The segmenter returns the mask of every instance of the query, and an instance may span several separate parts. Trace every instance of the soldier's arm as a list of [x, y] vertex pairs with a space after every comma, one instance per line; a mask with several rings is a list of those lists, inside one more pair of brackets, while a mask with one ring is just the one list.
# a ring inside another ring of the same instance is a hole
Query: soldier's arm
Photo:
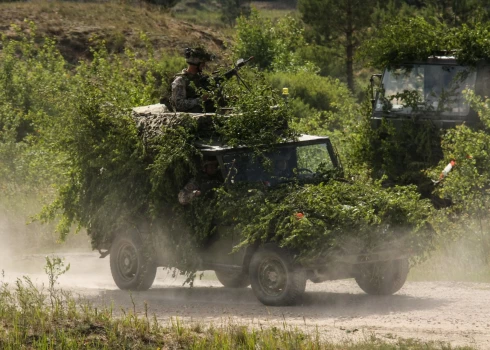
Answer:
[[178, 199], [180, 204], [185, 205], [189, 204], [196, 196], [200, 195], [200, 193], [199, 188], [195, 179], [191, 179], [179, 193], [178, 195]]
[[172, 100], [175, 106], [177, 111], [181, 111], [183, 112], [188, 111], [192, 109], [197, 106], [201, 106], [201, 98], [187, 98], [186, 93], [186, 88], [184, 79], [181, 77], [177, 77], [172, 83]]

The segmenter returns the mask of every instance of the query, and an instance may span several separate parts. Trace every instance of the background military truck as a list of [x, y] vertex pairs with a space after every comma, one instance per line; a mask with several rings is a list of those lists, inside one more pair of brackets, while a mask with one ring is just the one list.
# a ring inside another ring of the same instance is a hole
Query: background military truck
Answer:
[[[281, 247], [280, 241], [245, 242], [240, 231], [235, 228], [237, 224], [214, 222], [215, 230], [210, 240], [196, 249], [197, 255], [195, 271], [214, 270], [218, 279], [225, 287], [244, 288], [251, 284], [254, 293], [264, 305], [287, 305], [296, 303], [304, 293], [307, 280], [317, 283], [332, 279], [354, 278], [362, 290], [370, 294], [394, 294], [404, 285], [409, 269], [408, 259], [411, 253], [401, 240], [397, 242], [380, 238], [386, 244], [377, 246], [375, 250], [353, 249], [349, 251], [336, 252], [314, 259], [297, 261], [298, 250]], [[245, 184], [260, 184], [265, 192], [273, 192], [283, 184], [293, 182], [300, 186], [312, 183], [327, 182], [342, 172], [339, 160], [328, 137], [322, 136], [301, 135], [296, 139], [268, 146], [261, 161], [250, 147], [230, 147], [211, 140], [199, 140], [196, 145], [203, 157], [214, 157], [218, 160], [225, 190]], [[117, 287], [127, 290], [145, 290], [151, 287], [155, 277], [157, 267], [176, 267], [171, 257], [176, 249], [158, 235], [151, 236], [149, 241], [136, 231], [115, 235], [109, 247], [105, 246], [110, 257], [111, 272]], [[179, 123], [179, 114], [169, 113], [163, 104], [134, 108], [134, 115], [143, 139], [149, 139], [158, 132], [162, 125], [174, 125]], [[212, 127], [212, 115], [197, 115], [193, 115], [202, 130]], [[277, 173], [274, 164], [281, 161], [281, 174]], [[303, 213], [297, 212], [293, 220], [302, 220]], [[345, 205], [345, 210], [349, 210], [350, 205]]]
[[[478, 127], [480, 121], [475, 111], [471, 109], [464, 96], [464, 91], [469, 89], [481, 96], [488, 96], [490, 92], [490, 63], [483, 61], [473, 66], [459, 64], [456, 58], [446, 54], [434, 55], [423, 61], [408, 61], [393, 67], [386, 68], [382, 74], [376, 74], [371, 77], [372, 101], [372, 111], [371, 124], [374, 132], [371, 139], [373, 153], [369, 159], [375, 174], [379, 177], [387, 175], [387, 183], [406, 184], [416, 184], [424, 197], [431, 197], [433, 182], [429, 175], [423, 171], [435, 166], [442, 160], [441, 137], [445, 130], [463, 124], [473, 127]], [[444, 205], [443, 201], [436, 200], [433, 204]]]

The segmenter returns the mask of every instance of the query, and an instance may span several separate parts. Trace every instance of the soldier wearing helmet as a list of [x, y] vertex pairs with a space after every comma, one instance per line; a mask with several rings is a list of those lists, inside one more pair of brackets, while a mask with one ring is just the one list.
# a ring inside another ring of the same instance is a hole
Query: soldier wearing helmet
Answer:
[[185, 48], [185, 56], [188, 67], [178, 74], [172, 83], [172, 90], [171, 101], [177, 112], [201, 113], [204, 112], [214, 112], [213, 107], [208, 98], [208, 93], [201, 94], [205, 84], [208, 80], [208, 76], [204, 75], [202, 71], [205, 67], [206, 63], [212, 60], [213, 56], [207, 52], [202, 48]]

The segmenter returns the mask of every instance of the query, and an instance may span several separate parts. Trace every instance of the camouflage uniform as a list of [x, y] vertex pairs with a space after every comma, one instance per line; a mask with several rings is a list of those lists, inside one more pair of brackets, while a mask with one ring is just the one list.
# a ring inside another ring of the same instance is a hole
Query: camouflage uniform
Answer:
[[191, 179], [178, 194], [178, 199], [180, 204], [185, 205], [189, 204], [196, 196], [195, 191], [198, 191], [199, 189], [196, 179]]
[[200, 191], [202, 196], [206, 195], [211, 190], [218, 187], [223, 183], [220, 179], [220, 175], [212, 176], [208, 176], [204, 175], [200, 178], [194, 178], [189, 181], [179, 193], [178, 196], [179, 204], [186, 205], [192, 202], [196, 196], [196, 191]]
[[181, 74], [177, 75], [175, 79], [172, 83], [172, 102], [177, 112], [202, 113], [204, 110], [202, 104], [203, 102], [197, 90], [203, 87], [202, 82], [206, 80], [206, 76], [202, 74], [189, 74], [185, 68]]

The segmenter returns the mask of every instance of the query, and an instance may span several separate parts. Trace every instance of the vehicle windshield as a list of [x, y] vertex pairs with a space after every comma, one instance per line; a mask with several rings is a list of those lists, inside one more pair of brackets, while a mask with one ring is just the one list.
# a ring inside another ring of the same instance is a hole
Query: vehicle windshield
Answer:
[[226, 176], [231, 183], [248, 182], [262, 182], [267, 185], [273, 185], [294, 179], [305, 180], [311, 179], [318, 175], [324, 174], [335, 169], [335, 167], [330, 156], [326, 143], [312, 145], [281, 147], [271, 152], [265, 153], [264, 156], [258, 156], [252, 152], [245, 152], [226, 154], [223, 158]]
[[469, 106], [461, 92], [466, 89], [475, 89], [476, 72], [470, 68], [454, 65], [411, 65], [392, 70], [386, 70], [382, 82], [383, 84], [384, 94], [380, 95], [376, 103], [376, 111], [389, 111], [404, 114], [408, 114], [412, 113], [414, 104], [425, 110], [436, 111], [448, 116], [463, 116], [467, 115], [469, 111]]

